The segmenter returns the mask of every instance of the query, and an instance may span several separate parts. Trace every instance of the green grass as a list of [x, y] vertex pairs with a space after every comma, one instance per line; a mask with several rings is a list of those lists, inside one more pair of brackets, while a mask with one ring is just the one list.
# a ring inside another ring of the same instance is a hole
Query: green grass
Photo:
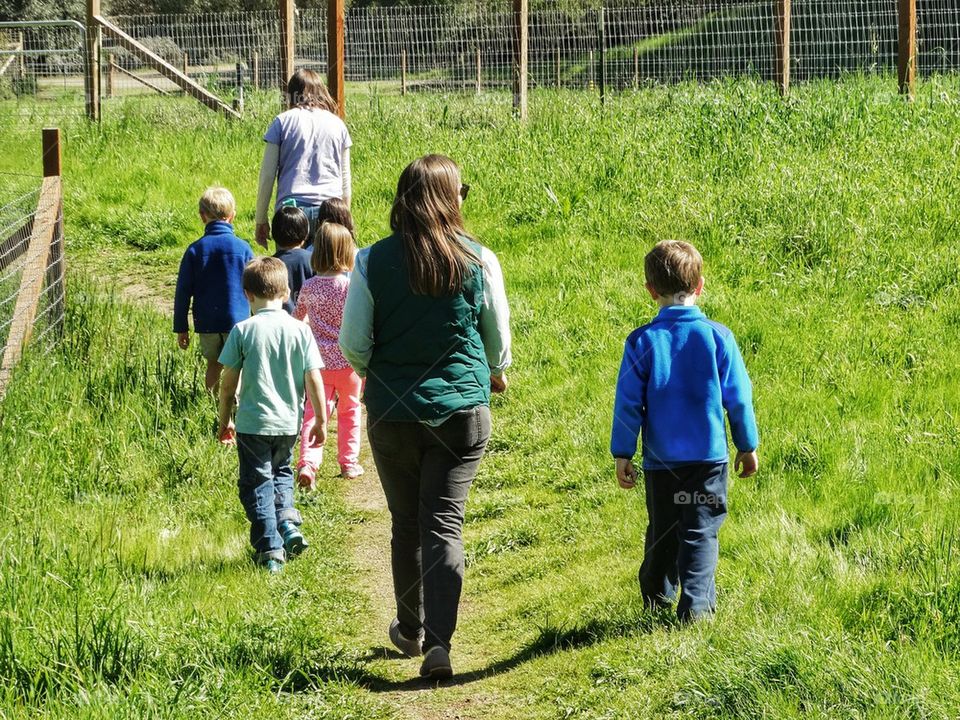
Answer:
[[[457, 158], [473, 190], [465, 209], [469, 228], [502, 258], [512, 307], [516, 362], [509, 394], [494, 401], [495, 430], [468, 508], [466, 597], [453, 655], [465, 682], [428, 693], [382, 695], [416, 666], [367, 660], [371, 601], [360, 592], [347, 536], [357, 519], [332, 481], [305, 511], [316, 549], [275, 580], [257, 573], [245, 560], [246, 523], [234, 494], [234, 459], [210, 440], [213, 409], [200, 390], [199, 358], [175, 351], [166, 315], [117, 300], [104, 287], [135, 282], [167, 297], [182, 249], [200, 233], [194, 202], [207, 184], [225, 182], [240, 200], [239, 234], [250, 237], [265, 109], [234, 125], [184, 104], [114, 105], [100, 130], [73, 123], [64, 128], [70, 312], [64, 346], [50, 355], [29, 357], [0, 408], [0, 452], [5, 458], [0, 500], [7, 516], [0, 580], [0, 708], [5, 716], [102, 717], [443, 717], [444, 709], [465, 718], [954, 717], [960, 710], [960, 571], [958, 519], [960, 345], [957, 146], [960, 84], [950, 77], [927, 80], [913, 105], [898, 99], [891, 77], [803, 85], [783, 102], [772, 88], [747, 81], [653, 89], [611, 98], [605, 108], [583, 93], [533, 93], [529, 125], [513, 123], [505, 95], [472, 98], [353, 96], [349, 121], [354, 140], [355, 211], [361, 246], [382, 237], [397, 176], [409, 159], [432, 150]], [[659, 238], [690, 239], [705, 255], [706, 312], [735, 330], [754, 382], [762, 440], [760, 474], [732, 484], [730, 517], [721, 533], [720, 610], [715, 622], [686, 628], [642, 610], [636, 584], [645, 520], [642, 493], [618, 491], [607, 452], [612, 393], [624, 337], [655, 312], [642, 287], [642, 254]], [[40, 134], [17, 124], [0, 135], [0, 170], [30, 170], [23, 148]]]

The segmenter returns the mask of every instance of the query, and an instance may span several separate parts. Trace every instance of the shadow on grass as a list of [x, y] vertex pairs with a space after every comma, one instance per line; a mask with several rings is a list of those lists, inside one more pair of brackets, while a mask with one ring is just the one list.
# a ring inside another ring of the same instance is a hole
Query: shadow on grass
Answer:
[[[563, 651], [579, 649], [610, 639], [627, 637], [649, 633], [658, 628], [674, 627], [678, 622], [672, 611], [666, 610], [644, 611], [639, 617], [594, 619], [571, 628], [549, 625], [541, 627], [537, 636], [510, 657], [493, 662], [482, 668], [456, 675], [452, 678], [441, 682], [420, 678], [414, 678], [403, 681], [388, 681], [378, 678], [361, 684], [372, 692], [415, 691], [437, 686], [450, 687], [463, 685], [508, 672], [531, 660]], [[366, 657], [381, 658], [384, 648], [371, 648]], [[401, 657], [399, 653], [392, 654]]]

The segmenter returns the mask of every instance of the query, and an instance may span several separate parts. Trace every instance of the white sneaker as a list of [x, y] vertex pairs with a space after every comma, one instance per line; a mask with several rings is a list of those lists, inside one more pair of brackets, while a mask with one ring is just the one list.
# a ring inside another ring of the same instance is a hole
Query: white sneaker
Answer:
[[395, 618], [390, 624], [388, 632], [391, 641], [401, 652], [410, 657], [420, 656], [422, 653], [422, 644], [424, 637], [422, 631], [416, 639], [410, 639], [403, 635], [400, 629], [399, 620]]

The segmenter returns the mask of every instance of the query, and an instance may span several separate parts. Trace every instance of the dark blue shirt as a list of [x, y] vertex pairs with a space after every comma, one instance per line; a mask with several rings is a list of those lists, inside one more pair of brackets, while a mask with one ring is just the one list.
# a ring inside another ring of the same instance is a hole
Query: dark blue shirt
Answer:
[[719, 323], [709, 320], [697, 306], [669, 306], [661, 309], [652, 322], [635, 330], [627, 339], [616, 390], [611, 450], [614, 457], [631, 458], [636, 454], [638, 438], [642, 434], [643, 469], [666, 469], [700, 463], [723, 463], [729, 461], [724, 411], [729, 419], [734, 445], [741, 451], [754, 451], [759, 442], [752, 400], [752, 388], [741, 354], [731, 331]]
[[244, 267], [254, 256], [248, 243], [236, 237], [232, 225], [224, 221], [213, 221], [206, 225], [204, 236], [189, 246], [181, 261], [175, 294], [173, 331], [179, 333], [188, 331], [188, 312], [192, 309], [195, 333], [229, 333], [233, 326], [249, 316], [249, 306], [242, 290], [242, 275]]
[[290, 296], [284, 304], [284, 308], [288, 313], [292, 314], [296, 305], [298, 295], [305, 281], [314, 275], [311, 265], [311, 252], [299, 247], [292, 248], [278, 248], [274, 256], [282, 261], [288, 270], [288, 283], [290, 290]]

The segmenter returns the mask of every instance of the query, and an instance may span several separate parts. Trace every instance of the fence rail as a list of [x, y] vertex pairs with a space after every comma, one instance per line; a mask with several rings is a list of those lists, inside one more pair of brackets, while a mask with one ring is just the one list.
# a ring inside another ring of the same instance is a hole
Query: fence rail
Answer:
[[[788, 71], [795, 83], [856, 73], [891, 73], [898, 67], [899, 20], [914, 0], [635, 0], [577, 12], [545, 10], [528, 13], [529, 75], [531, 88], [622, 88], [745, 75], [778, 82], [778, 12], [790, 7]], [[350, 8], [345, 21], [345, 79], [400, 91], [480, 92], [511, 87], [516, 71], [515, 34], [517, 15], [510, 0], [496, 0], [467, 9], [432, 6]], [[279, 88], [284, 77], [280, 10], [198, 14], [117, 16], [109, 21], [160, 58], [230, 102], [240, 88]], [[0, 115], [9, 112], [9, 99], [55, 98], [68, 112], [84, 104], [66, 101], [70, 90], [82, 92], [85, 34], [74, 27], [24, 23], [0, 29]], [[960, 4], [954, 0], [916, 0], [916, 70], [920, 77], [960, 70]], [[100, 63], [105, 98], [181, 91], [143, 58], [106, 36]], [[327, 68], [327, 11], [303, 8], [295, 13], [295, 64]]]
[[43, 151], [44, 177], [35, 179], [39, 187], [16, 197], [0, 208], [0, 359], [0, 398], [4, 393], [15, 368], [29, 342], [49, 347], [62, 331], [65, 314], [64, 309], [65, 294], [62, 198], [60, 171], [59, 130], [46, 129], [44, 133]]

